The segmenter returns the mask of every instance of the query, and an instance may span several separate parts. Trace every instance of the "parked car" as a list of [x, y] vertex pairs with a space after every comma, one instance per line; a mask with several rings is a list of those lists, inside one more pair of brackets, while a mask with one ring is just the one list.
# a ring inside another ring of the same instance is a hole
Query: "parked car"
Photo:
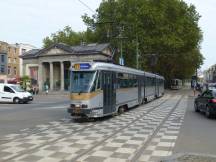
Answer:
[[0, 102], [4, 102], [21, 103], [28, 103], [28, 102], [33, 100], [33, 98], [32, 94], [23, 90], [20, 86], [21, 85], [7, 84], [0, 84]]
[[209, 83], [208, 85], [208, 89], [211, 90], [212, 90], [216, 89], [216, 83]]
[[196, 98], [194, 102], [194, 107], [196, 112], [204, 112], [207, 118], [209, 118], [213, 116], [214, 115], [216, 115], [216, 89], [212, 89], [214, 90], [207, 90], [205, 91]]

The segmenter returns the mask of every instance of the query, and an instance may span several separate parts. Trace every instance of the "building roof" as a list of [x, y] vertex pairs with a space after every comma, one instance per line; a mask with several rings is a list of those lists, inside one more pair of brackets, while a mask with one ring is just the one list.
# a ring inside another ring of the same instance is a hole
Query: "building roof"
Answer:
[[99, 44], [95, 43], [96, 44], [90, 44], [75, 46], [70, 46], [66, 44], [62, 43], [56, 43], [58, 44], [54, 44], [46, 48], [42, 49], [34, 49], [27, 52], [22, 55], [21, 58], [35, 58], [39, 57], [44, 53], [47, 51], [48, 51], [53, 48], [56, 48], [61, 49], [67, 52], [72, 55], [91, 54], [103, 54], [103, 52], [105, 49], [110, 47], [110, 44], [108, 43]]
[[3, 55], [7, 55], [7, 52], [3, 51], [0, 51], [0, 54]]
[[91, 44], [76, 46], [72, 46], [71, 49], [75, 52], [73, 53], [80, 54], [87, 54], [92, 53], [90, 54], [99, 53], [103, 52], [104, 49], [109, 47], [109, 43], [104, 43], [102, 44]]
[[24, 58], [33, 58], [37, 56], [37, 53], [41, 50], [39, 49], [34, 49], [30, 50], [24, 53], [21, 57]]

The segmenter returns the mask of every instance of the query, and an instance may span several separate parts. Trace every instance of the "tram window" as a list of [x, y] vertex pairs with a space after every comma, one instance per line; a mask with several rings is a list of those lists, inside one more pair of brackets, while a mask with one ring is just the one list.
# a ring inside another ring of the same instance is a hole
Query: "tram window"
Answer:
[[118, 73], [118, 78], [122, 78], [123, 77], [123, 73]]
[[102, 73], [98, 72], [97, 79], [97, 89], [101, 89], [101, 74]]
[[148, 77], [146, 77], [146, 86], [152, 86], [152, 78]]
[[97, 72], [93, 71], [86, 72], [84, 71], [76, 71], [78, 72], [73, 72], [72, 74], [71, 81], [72, 83], [71, 88], [71, 92], [76, 93], [84, 93], [89, 92], [93, 90], [95, 90], [95, 73]]
[[151, 86], [155, 86], [155, 78], [151, 78]]
[[138, 83], [137, 76], [135, 75], [123, 73], [118, 73], [117, 77], [118, 81], [118, 87], [121, 88], [128, 88], [137, 87], [138, 85]]
[[137, 87], [138, 85], [138, 77], [136, 76], [134, 76], [133, 83], [133, 87]]

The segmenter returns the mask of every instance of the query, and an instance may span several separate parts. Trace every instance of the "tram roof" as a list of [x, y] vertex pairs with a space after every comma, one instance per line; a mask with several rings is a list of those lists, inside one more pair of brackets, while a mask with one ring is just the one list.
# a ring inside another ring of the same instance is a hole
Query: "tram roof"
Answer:
[[92, 67], [88, 70], [100, 70], [115, 71], [125, 73], [127, 73], [139, 75], [145, 75], [151, 77], [156, 77], [162, 79], [164, 79], [164, 77], [148, 72], [143, 71], [139, 70], [138, 70], [124, 66], [122, 66], [110, 63], [98, 62], [78, 62], [73, 64], [89, 63], [91, 66]]

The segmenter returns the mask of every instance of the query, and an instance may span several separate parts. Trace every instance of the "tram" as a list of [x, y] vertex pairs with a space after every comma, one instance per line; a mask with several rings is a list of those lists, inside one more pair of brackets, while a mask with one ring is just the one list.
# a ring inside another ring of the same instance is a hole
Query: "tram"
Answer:
[[71, 103], [68, 109], [68, 113], [70, 113], [72, 117], [77, 118], [85, 117], [90, 118], [95, 118], [102, 117], [114, 114], [122, 113], [126, 110], [154, 99], [160, 97], [164, 94], [164, 77], [154, 74], [130, 68], [109, 63], [97, 62], [81, 62], [72, 64], [70, 71], [70, 95]]
[[171, 89], [176, 90], [178, 90], [182, 88], [182, 80], [178, 79], [172, 79], [171, 82]]

